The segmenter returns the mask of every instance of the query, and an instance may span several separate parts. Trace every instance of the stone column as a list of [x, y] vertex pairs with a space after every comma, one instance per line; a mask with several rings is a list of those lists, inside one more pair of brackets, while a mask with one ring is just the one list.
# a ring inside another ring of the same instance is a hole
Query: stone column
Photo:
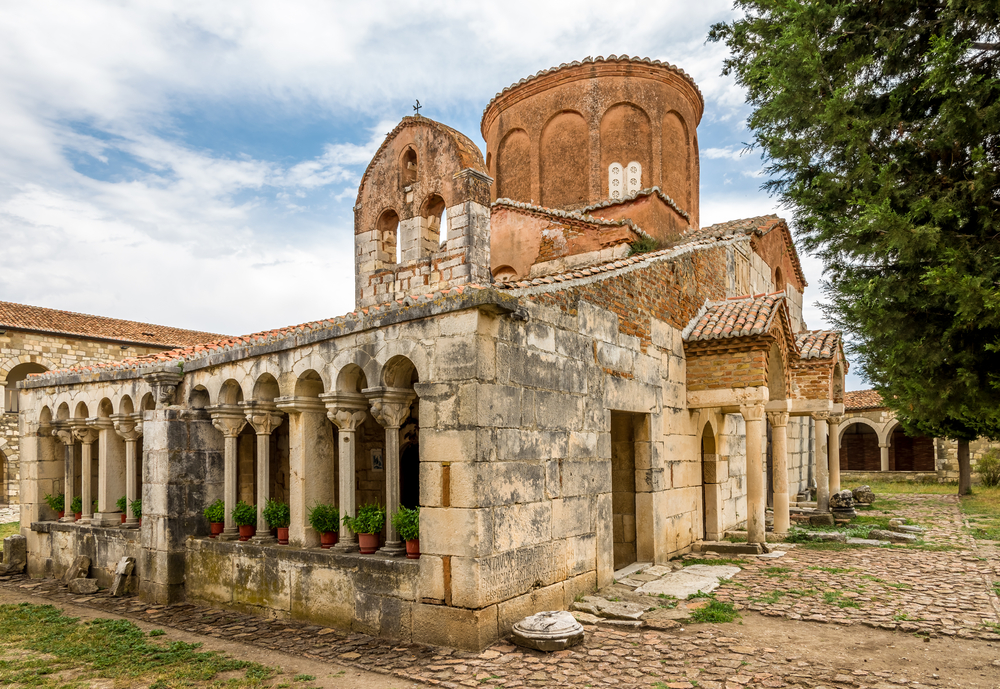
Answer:
[[98, 509], [92, 520], [92, 524], [98, 526], [119, 526], [121, 522], [116, 503], [125, 491], [125, 478], [123, 474], [123, 448], [117, 440], [114, 421], [108, 417], [89, 418], [87, 424], [98, 431]]
[[371, 401], [371, 412], [376, 421], [385, 428], [386, 437], [384, 458], [386, 478], [386, 536], [385, 543], [379, 551], [380, 554], [395, 556], [405, 554], [405, 546], [399, 539], [395, 529], [391, 522], [391, 517], [399, 509], [399, 430], [404, 420], [408, 417], [410, 405], [415, 397], [413, 389], [405, 389], [380, 387], [363, 390]]
[[368, 404], [367, 398], [362, 395], [354, 393], [329, 393], [320, 396], [325, 403], [328, 417], [338, 430], [339, 482], [339, 509], [342, 520], [336, 550], [344, 552], [352, 552], [358, 550], [357, 537], [342, 523], [345, 516], [355, 516], [356, 504], [356, 430], [365, 421]]
[[839, 416], [831, 416], [828, 422], [828, 443], [829, 465], [829, 477], [830, 495], [841, 491], [840, 472], [840, 439], [839, 426], [844, 417]]
[[81, 472], [81, 491], [82, 513], [80, 523], [84, 525], [92, 524], [93, 518], [92, 477], [92, 452], [93, 444], [98, 438], [98, 430], [86, 425], [78, 425], [73, 428], [74, 437], [81, 442], [82, 447]]
[[830, 416], [829, 412], [818, 412], [813, 414], [816, 440], [816, 450], [815, 454], [816, 468], [815, 474], [817, 489], [817, 510], [821, 512], [829, 512], [829, 498], [830, 494], [828, 441], [828, 420]]
[[787, 424], [790, 415], [786, 412], [769, 412], [768, 416], [772, 429], [772, 456], [774, 533], [787, 533], [790, 525], [789, 509], [787, 450]]
[[67, 424], [59, 424], [53, 429], [52, 433], [64, 446], [64, 517], [59, 521], [66, 522], [74, 522], [74, 516], [70, 507], [73, 498], [75, 477], [75, 466], [74, 455], [75, 441], [72, 431]]
[[764, 409], [763, 405], [741, 406], [740, 411], [745, 421], [746, 443], [747, 505], [747, 523], [748, 543], [765, 543], [765, 508], [766, 504], [765, 485], [763, 473], [763, 457]]
[[236, 405], [219, 405], [208, 408], [213, 426], [224, 435], [224, 495], [225, 525], [223, 534], [218, 537], [222, 540], [234, 540], [239, 538], [239, 532], [231, 513], [237, 502], [237, 449], [238, 437], [247, 421], [242, 409]]
[[254, 401], [241, 403], [246, 411], [246, 420], [255, 430], [257, 443], [256, 464], [257, 488], [256, 505], [258, 518], [256, 535], [252, 539], [256, 542], [276, 542], [276, 538], [271, 535], [269, 527], [263, 515], [265, 505], [270, 496], [270, 434], [280, 424], [283, 413], [279, 411], [274, 403]]
[[883, 473], [889, 471], [889, 439], [883, 442], [879, 442], [880, 454], [880, 469]]
[[125, 452], [126, 474], [125, 480], [126, 506], [126, 520], [123, 526], [127, 528], [139, 528], [138, 519], [133, 516], [131, 506], [134, 501], [140, 498], [137, 463], [137, 442], [142, 433], [142, 413], [120, 414], [111, 417], [115, 430], [125, 443]]
[[333, 431], [327, 419], [325, 402], [317, 397], [282, 397], [276, 400], [277, 407], [289, 415], [289, 505], [290, 511], [289, 544], [298, 547], [313, 547], [319, 545], [319, 534], [308, 524], [308, 513], [313, 506], [320, 503], [335, 503], [335, 472]]

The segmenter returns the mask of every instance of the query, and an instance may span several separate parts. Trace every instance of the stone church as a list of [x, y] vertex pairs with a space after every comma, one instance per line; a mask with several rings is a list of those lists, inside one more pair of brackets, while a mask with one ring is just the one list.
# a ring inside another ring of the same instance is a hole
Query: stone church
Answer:
[[[746, 527], [751, 542], [763, 542], [768, 506], [777, 532], [788, 530], [789, 502], [815, 486], [820, 506], [839, 485], [838, 433], [846, 367], [839, 332], [807, 330], [802, 320], [803, 274], [788, 225], [773, 215], [702, 227], [699, 221], [698, 129], [705, 102], [695, 82], [677, 67], [654, 60], [612, 56], [561, 65], [508, 86], [487, 105], [481, 121], [486, 155], [464, 134], [422, 116], [405, 117], [387, 137], [363, 174], [355, 207], [356, 310], [338, 317], [111, 362], [35, 374], [20, 382], [22, 529], [29, 541], [29, 571], [33, 577], [58, 576], [79, 553], [92, 557], [94, 577], [106, 582], [122, 555], [135, 556], [137, 593], [152, 604], [191, 600], [401, 639], [479, 649], [508, 633], [514, 621], [538, 610], [565, 609], [575, 596], [610, 584], [616, 570], [636, 561], [661, 563], [735, 527]], [[322, 551], [306, 516], [311, 505], [332, 502], [350, 516], [363, 504], [420, 506], [420, 559], [406, 559], [396, 530], [387, 523], [376, 555], [361, 555], [354, 534], [342, 527], [337, 547]], [[241, 499], [260, 508], [269, 497], [291, 504], [290, 545], [277, 545], [259, 517], [258, 538], [237, 542], [230, 509]], [[82, 519], [56, 518], [42, 497], [57, 492], [85, 496]], [[226, 503], [226, 532], [212, 540], [202, 509], [220, 497]], [[142, 496], [142, 524], [121, 523], [115, 500]]]

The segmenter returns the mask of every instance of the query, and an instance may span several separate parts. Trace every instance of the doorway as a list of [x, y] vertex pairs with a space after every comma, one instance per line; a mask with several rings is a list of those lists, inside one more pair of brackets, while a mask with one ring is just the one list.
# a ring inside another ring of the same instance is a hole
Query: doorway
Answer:
[[635, 471], [635, 444], [634, 417], [642, 415], [611, 411], [611, 460], [614, 570], [618, 570], [636, 561], [636, 494]]

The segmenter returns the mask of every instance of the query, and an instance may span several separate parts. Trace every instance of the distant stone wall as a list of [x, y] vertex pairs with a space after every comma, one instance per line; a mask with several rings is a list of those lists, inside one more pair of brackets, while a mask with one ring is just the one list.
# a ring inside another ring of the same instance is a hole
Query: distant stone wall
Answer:
[[18, 418], [17, 413], [1, 413], [0, 418], [0, 461], [0, 504], [18, 504], [18, 499], [20, 474]]

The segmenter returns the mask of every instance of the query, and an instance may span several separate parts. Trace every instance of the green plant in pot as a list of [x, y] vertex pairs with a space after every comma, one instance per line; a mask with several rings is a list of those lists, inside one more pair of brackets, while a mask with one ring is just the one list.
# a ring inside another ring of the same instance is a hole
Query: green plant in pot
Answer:
[[340, 525], [340, 513], [337, 507], [331, 504], [319, 503], [311, 508], [308, 515], [310, 526], [320, 534], [321, 547], [327, 549], [334, 545], [338, 542], [338, 533]]
[[55, 496], [48, 494], [45, 495], [44, 499], [49, 508], [56, 512], [59, 519], [63, 518], [65, 513], [65, 495], [61, 493]]
[[130, 503], [129, 507], [132, 514], [134, 518], [138, 520], [138, 521], [141, 526], [142, 512], [142, 503], [141, 498], [135, 500]]
[[73, 515], [75, 519], [79, 520], [82, 514], [82, 498], [79, 496], [75, 496], [72, 500], [70, 504], [70, 510]]
[[402, 505], [397, 512], [392, 516], [392, 523], [398, 533], [400, 538], [406, 542], [406, 557], [409, 559], [419, 559], [420, 555], [419, 546], [419, 507], [413, 508], [408, 508]]
[[263, 516], [269, 527], [277, 530], [277, 535], [278, 543], [282, 545], [288, 545], [288, 529], [290, 522], [290, 509], [287, 503], [271, 498], [266, 501], [263, 511]]
[[380, 534], [385, 524], [386, 512], [384, 507], [376, 504], [366, 504], [359, 508], [355, 517], [345, 516], [344, 523], [351, 531], [358, 535], [361, 554], [374, 554], [378, 548]]
[[117, 509], [121, 514], [121, 523], [125, 523], [127, 518], [127, 496], [122, 496], [116, 501], [116, 505]]
[[230, 513], [239, 529], [240, 536], [239, 541], [246, 541], [255, 535], [256, 531], [257, 515], [256, 507], [240, 500]]
[[215, 538], [224, 531], [225, 507], [223, 499], [218, 499], [204, 509], [203, 513], [210, 525], [210, 538]]

